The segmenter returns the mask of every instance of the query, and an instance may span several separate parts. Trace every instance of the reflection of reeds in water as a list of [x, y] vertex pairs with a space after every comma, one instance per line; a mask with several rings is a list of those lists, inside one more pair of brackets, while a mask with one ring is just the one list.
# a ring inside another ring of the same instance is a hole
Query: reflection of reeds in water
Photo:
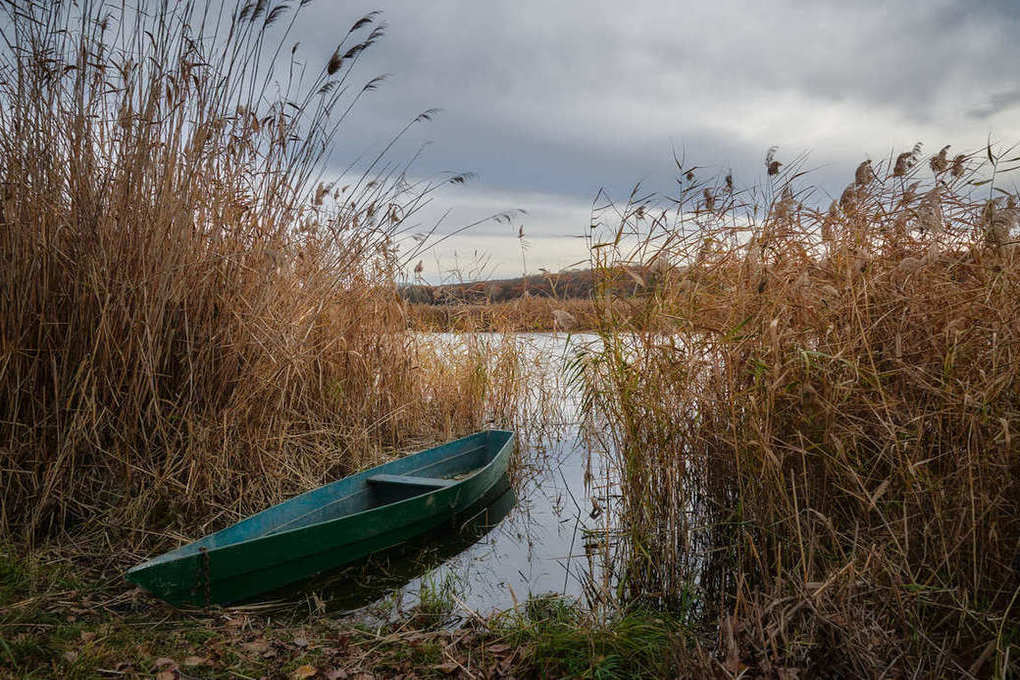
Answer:
[[1020, 523], [1020, 306], [1020, 269], [1016, 197], [992, 181], [1016, 162], [993, 149], [951, 160], [945, 148], [924, 164], [918, 147], [887, 165], [863, 163], [839, 200], [826, 210], [810, 207], [817, 197], [798, 187], [796, 171], [771, 165], [765, 190], [736, 192], [729, 179], [711, 185], [684, 171], [678, 205], [662, 209], [636, 195], [624, 206], [611, 206], [620, 227], [592, 248], [594, 266], [609, 278], [625, 263], [639, 263], [658, 271], [637, 296], [620, 300], [607, 280], [596, 295], [602, 344], [577, 361], [576, 370], [587, 387], [584, 405], [592, 427], [621, 473], [623, 522], [629, 550], [622, 577], [631, 597], [664, 603], [721, 623], [721, 649], [735, 668], [745, 662], [871, 677], [896, 667], [925, 675], [969, 673], [1002, 677], [1017, 659]]

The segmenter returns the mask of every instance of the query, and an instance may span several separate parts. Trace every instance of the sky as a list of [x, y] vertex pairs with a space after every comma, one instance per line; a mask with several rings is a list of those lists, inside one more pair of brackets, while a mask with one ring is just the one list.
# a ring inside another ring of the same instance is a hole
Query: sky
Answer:
[[[423, 219], [449, 212], [439, 230], [445, 233], [500, 211], [520, 209], [510, 223], [485, 222], [436, 246], [423, 259], [424, 277], [432, 283], [458, 278], [497, 278], [582, 265], [586, 255], [583, 237], [598, 190], [623, 199], [637, 182], [650, 191], [668, 192], [675, 176], [674, 151], [709, 173], [732, 171], [738, 187], [761, 182], [767, 148], [778, 145], [777, 160], [789, 161], [806, 154], [807, 182], [837, 196], [861, 160], [883, 160], [920, 142], [929, 154], [950, 143], [953, 153], [981, 150], [988, 140], [1009, 145], [1020, 140], [1020, 2], [926, 0], [914, 2], [772, 1], [653, 2], [408, 0], [314, 1], [303, 9], [290, 39], [301, 41], [300, 54], [312, 64], [326, 61], [352, 22], [376, 9], [388, 27], [381, 41], [364, 53], [357, 71], [364, 79], [388, 73], [388, 80], [359, 105], [338, 142], [333, 161], [338, 169], [355, 157], [381, 147], [414, 116], [431, 107], [443, 109], [432, 122], [414, 128], [393, 153], [409, 156], [423, 143], [428, 145], [412, 171], [426, 177], [444, 171], [474, 171], [473, 181], [444, 189]], [[526, 244], [523, 256], [518, 234], [523, 226]]]

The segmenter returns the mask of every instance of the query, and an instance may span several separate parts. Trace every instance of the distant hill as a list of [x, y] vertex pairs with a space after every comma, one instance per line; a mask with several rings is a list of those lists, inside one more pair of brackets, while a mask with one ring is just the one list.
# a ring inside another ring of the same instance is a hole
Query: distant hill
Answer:
[[431, 305], [470, 304], [506, 302], [527, 296], [563, 300], [592, 297], [592, 285], [593, 277], [591, 268], [578, 270], [485, 281], [472, 281], [461, 283], [448, 283], [441, 285], [406, 285], [400, 291], [405, 300], [413, 303]]
[[414, 285], [401, 288], [401, 295], [410, 302], [420, 304], [473, 304], [506, 302], [526, 296], [549, 298], [564, 300], [569, 299], [587, 298], [591, 296], [594, 276], [590, 269], [527, 276], [509, 279], [468, 282], [434, 286], [424, 285]]
[[[492, 304], [511, 301], [526, 297], [562, 300], [587, 299], [591, 298], [595, 282], [595, 274], [589, 269], [542, 274], [506, 279], [458, 283], [433, 286], [425, 285], [404, 286], [400, 289], [401, 297], [414, 304], [444, 305], [467, 304]], [[660, 275], [645, 268], [635, 267], [620, 267], [612, 271], [612, 291], [618, 295], [633, 295], [642, 287], [653, 284]], [[609, 272], [601, 271], [600, 276], [606, 277]]]

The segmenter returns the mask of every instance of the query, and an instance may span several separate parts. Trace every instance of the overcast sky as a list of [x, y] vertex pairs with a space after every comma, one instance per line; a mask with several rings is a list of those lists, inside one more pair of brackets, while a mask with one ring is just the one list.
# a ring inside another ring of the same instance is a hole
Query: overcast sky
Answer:
[[1020, 140], [1020, 5], [1016, 1], [776, 2], [772, 1], [651, 2], [409, 1], [358, 0], [353, 2], [316, 1], [306, 8], [293, 36], [307, 61], [326, 60], [353, 20], [378, 8], [388, 26], [386, 37], [366, 54], [358, 69], [364, 79], [387, 72], [391, 79], [361, 104], [338, 147], [338, 161], [379, 146], [419, 112], [434, 106], [444, 110], [433, 122], [414, 130], [404, 154], [426, 140], [431, 142], [416, 169], [422, 176], [443, 170], [476, 171], [474, 182], [445, 191], [436, 208], [451, 209], [447, 229], [511, 207], [528, 211], [511, 225], [490, 223], [442, 244], [424, 263], [428, 280], [441, 280], [455, 260], [468, 271], [476, 251], [488, 254], [487, 276], [518, 276], [523, 268], [516, 230], [523, 224], [529, 245], [527, 269], [561, 269], [584, 258], [583, 235], [599, 187], [624, 198], [636, 181], [653, 190], [668, 191], [673, 175], [673, 149], [684, 152], [688, 162], [721, 170], [732, 168], [738, 186], [759, 181], [767, 148], [778, 144], [780, 161], [807, 153], [817, 186], [838, 194], [860, 160], [882, 160], [921, 141], [929, 154], [950, 143], [954, 152], [980, 149], [987, 139], [1011, 144]]

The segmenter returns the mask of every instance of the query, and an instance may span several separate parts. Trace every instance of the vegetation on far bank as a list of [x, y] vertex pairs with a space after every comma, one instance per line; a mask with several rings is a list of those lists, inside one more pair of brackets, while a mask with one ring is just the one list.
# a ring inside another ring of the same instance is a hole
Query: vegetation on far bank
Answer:
[[[594, 328], [598, 321], [592, 298], [597, 274], [589, 268], [500, 280], [455, 283], [431, 286], [422, 284], [401, 287], [399, 291], [408, 325], [411, 329], [433, 332], [533, 332], [586, 330]], [[638, 294], [647, 281], [654, 281], [656, 274], [643, 267], [621, 267], [620, 277], [613, 277], [614, 292], [622, 299]], [[605, 271], [597, 275], [606, 280]]]
[[504, 279], [449, 283], [438, 285], [417, 284], [402, 286], [399, 290], [402, 298], [412, 304], [445, 305], [478, 304], [494, 304], [510, 302], [525, 297], [547, 298], [556, 300], [589, 299], [594, 291], [595, 273], [590, 269], [577, 269]]
[[592, 328], [596, 325], [595, 308], [591, 299], [578, 299], [558, 300], [542, 297], [527, 296], [503, 303], [457, 304], [441, 305], [409, 304], [405, 306], [408, 327], [419, 331], [434, 332], [539, 332], [583, 330]]

